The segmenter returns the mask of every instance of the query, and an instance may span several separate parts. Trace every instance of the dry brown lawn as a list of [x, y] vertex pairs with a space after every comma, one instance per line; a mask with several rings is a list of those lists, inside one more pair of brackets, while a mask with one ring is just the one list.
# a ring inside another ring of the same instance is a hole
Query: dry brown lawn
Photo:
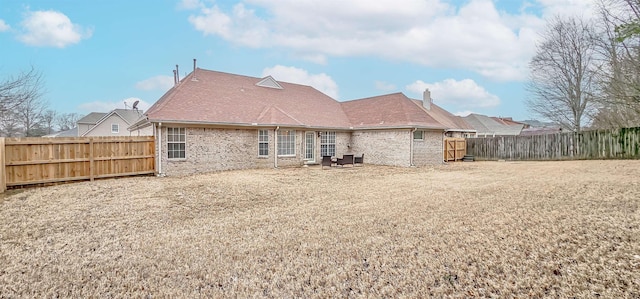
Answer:
[[640, 290], [640, 160], [619, 161], [525, 162], [491, 162], [461, 163], [418, 169], [367, 166], [347, 169], [300, 168], [234, 171], [183, 177], [142, 177], [79, 183], [24, 190], [5, 196], [0, 203], [0, 297], [323, 297], [524, 297], [639, 298]]

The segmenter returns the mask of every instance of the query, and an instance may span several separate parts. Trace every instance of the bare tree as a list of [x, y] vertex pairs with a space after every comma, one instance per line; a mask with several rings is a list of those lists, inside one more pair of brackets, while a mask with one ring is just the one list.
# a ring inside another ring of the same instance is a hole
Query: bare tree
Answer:
[[82, 115], [81, 115], [77, 113], [62, 113], [64, 114], [59, 114], [56, 120], [58, 130], [63, 131], [69, 130], [73, 128], [77, 125], [77, 121], [82, 118]]
[[600, 0], [600, 7], [608, 16], [608, 20], [618, 20], [615, 27], [616, 41], [620, 42], [624, 42], [630, 39], [640, 37], [640, 0]]
[[[600, 72], [599, 84], [602, 96], [599, 100], [600, 110], [597, 115], [600, 120], [596, 123], [611, 127], [640, 126], [640, 35], [632, 33], [633, 24], [637, 24], [640, 14], [640, 0], [600, 0], [599, 4], [600, 18], [599, 27], [602, 37], [599, 44], [599, 50], [602, 55], [604, 63]], [[622, 37], [621, 28], [627, 28]], [[616, 113], [620, 117], [615, 117]]]
[[46, 131], [45, 134], [50, 134], [54, 132], [55, 131], [54, 127], [57, 120], [57, 112], [53, 110], [46, 110], [42, 115], [41, 119], [41, 123], [44, 130]]
[[7, 137], [19, 137], [23, 135], [22, 132], [23, 131], [15, 114], [13, 111], [8, 111], [4, 113], [3, 112], [3, 116], [0, 120], [0, 136]]
[[0, 118], [6, 111], [11, 111], [28, 99], [39, 98], [42, 94], [42, 75], [32, 67], [30, 71], [21, 73], [17, 76], [11, 76], [4, 81], [0, 83]]
[[14, 109], [17, 118], [24, 131], [24, 137], [36, 137], [44, 135], [45, 133], [42, 127], [43, 115], [47, 108], [47, 103], [39, 97], [32, 97], [26, 99]]
[[589, 118], [590, 113], [594, 110], [597, 93], [596, 77], [598, 66], [596, 55], [595, 31], [591, 25], [578, 18], [568, 18], [564, 19], [556, 17], [549, 21], [545, 30], [541, 36], [541, 42], [537, 47], [537, 51], [530, 63], [531, 74], [527, 88], [532, 96], [525, 102], [531, 111], [545, 118], [575, 131], [580, 131]]

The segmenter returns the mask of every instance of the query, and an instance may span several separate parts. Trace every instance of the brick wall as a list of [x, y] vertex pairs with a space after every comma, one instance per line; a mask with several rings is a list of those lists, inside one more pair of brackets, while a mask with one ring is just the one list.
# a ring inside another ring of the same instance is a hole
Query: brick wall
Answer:
[[162, 127], [162, 172], [169, 175], [177, 175], [217, 171], [222, 170], [256, 168], [265, 167], [271, 162], [264, 158], [258, 158], [257, 153], [257, 130], [223, 129], [199, 128], [186, 128], [186, 142], [185, 159], [167, 159], [167, 131], [166, 127]]
[[405, 129], [403, 130], [377, 130], [355, 131], [352, 133], [351, 146], [351, 150], [358, 155], [365, 153], [364, 164], [370, 164], [396, 166], [406, 167], [410, 166], [410, 150], [412, 139], [411, 130]]
[[[186, 128], [186, 159], [167, 159], [167, 128], [163, 126], [162, 131], [162, 173], [169, 175], [179, 175], [235, 169], [269, 168], [275, 166], [275, 146], [274, 129], [267, 129], [269, 140], [269, 151], [268, 156], [258, 157], [258, 129], [231, 129], [209, 128]], [[279, 156], [277, 163], [278, 167], [300, 166], [304, 164], [304, 130], [296, 130], [295, 151], [295, 156]], [[316, 162], [319, 163], [320, 157], [319, 138], [314, 134], [316, 141]]]
[[[275, 166], [275, 146], [274, 129], [267, 129], [269, 137], [269, 155], [264, 157], [258, 157], [258, 129], [186, 128], [186, 159], [167, 159], [167, 129], [164, 125], [161, 130], [162, 136], [162, 153], [161, 157], [162, 165], [162, 173], [169, 175], [179, 175], [236, 169], [270, 168]], [[424, 131], [424, 141], [414, 141], [410, 129], [402, 130], [374, 130], [347, 132], [336, 132], [336, 156], [340, 157], [346, 154], [352, 154], [359, 156], [365, 153], [365, 164], [373, 164], [406, 167], [410, 166], [410, 147], [412, 141], [414, 146], [414, 165], [419, 166], [441, 163], [443, 157], [442, 136], [440, 132]], [[305, 132], [314, 132], [315, 158], [314, 164], [320, 163], [320, 138], [317, 131], [306, 131], [297, 129], [296, 134], [296, 145], [295, 156], [289, 157], [280, 156], [277, 160], [278, 167], [295, 167], [303, 165], [308, 162], [304, 160]]]
[[414, 148], [414, 157], [413, 159], [414, 165], [419, 167], [429, 165], [439, 164], [443, 163], [444, 158], [443, 147], [444, 149], [443, 140], [443, 136], [442, 132], [438, 131], [423, 131], [423, 140], [413, 140]]

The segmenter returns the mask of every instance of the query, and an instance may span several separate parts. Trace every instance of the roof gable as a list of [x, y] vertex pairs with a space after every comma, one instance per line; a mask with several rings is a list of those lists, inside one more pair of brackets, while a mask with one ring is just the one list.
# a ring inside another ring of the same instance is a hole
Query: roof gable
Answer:
[[94, 126], [89, 129], [88, 131], [83, 134], [84, 137], [88, 135], [97, 128], [99, 128], [102, 123], [109, 119], [113, 116], [117, 117], [123, 120], [127, 125], [131, 125], [142, 116], [142, 111], [134, 110], [119, 109], [115, 109], [110, 112], [105, 114], [101, 119], [96, 122]]
[[92, 112], [77, 121], [78, 124], [95, 124], [101, 119], [107, 115], [109, 113], [96, 112]]
[[280, 89], [284, 89], [283, 88], [273, 77], [269, 75], [257, 83], [255, 84], [258, 86], [270, 88]]

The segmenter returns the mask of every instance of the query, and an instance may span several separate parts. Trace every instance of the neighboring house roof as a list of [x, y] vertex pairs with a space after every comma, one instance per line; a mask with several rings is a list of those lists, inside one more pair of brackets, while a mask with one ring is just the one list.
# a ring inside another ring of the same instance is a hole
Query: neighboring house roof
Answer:
[[523, 129], [520, 135], [524, 136], [539, 135], [562, 133], [563, 131], [561, 127], [538, 127], [536, 128], [529, 128]]
[[556, 124], [551, 122], [544, 122], [537, 120], [524, 120], [520, 122], [526, 124], [533, 128], [556, 127], [560, 127]]
[[514, 121], [511, 117], [490, 117], [494, 120], [504, 125], [523, 125], [524, 128], [528, 128], [529, 126], [530, 125], [523, 122]]
[[[115, 109], [108, 113], [98, 113], [94, 112], [89, 114], [88, 116], [95, 114], [95, 115], [104, 114], [100, 119], [95, 122], [93, 127], [92, 127], [86, 132], [81, 136], [86, 136], [96, 128], [98, 128], [100, 124], [108, 119], [112, 116], [115, 115], [123, 120], [126, 124], [131, 125], [141, 118], [143, 111], [139, 110]], [[93, 121], [93, 118], [89, 119]], [[80, 123], [80, 121], [77, 122]]]
[[460, 117], [454, 115], [437, 105], [432, 102], [429, 109], [424, 108], [423, 101], [425, 100], [412, 100], [423, 109], [432, 117], [437, 121], [443, 125], [444, 125], [446, 129], [450, 131], [471, 132], [477, 131]]
[[153, 123], [170, 123], [216, 125], [305, 127], [335, 129], [345, 129], [423, 128], [443, 130], [452, 129], [474, 131], [465, 122], [432, 103], [430, 109], [426, 109], [419, 100], [413, 100], [401, 93], [397, 93], [343, 102], [339, 102], [310, 86], [277, 81], [270, 76], [259, 78], [206, 70], [198, 68], [163, 95], [147, 112], [144, 117], [131, 126], [129, 130], [143, 127]]
[[71, 128], [73, 129], [58, 132], [50, 134], [49, 134], [42, 137], [77, 137], [78, 135], [78, 127]]
[[94, 125], [101, 119], [106, 115], [109, 113], [96, 112], [92, 112], [77, 121], [78, 124], [90, 124]]
[[523, 128], [525, 124], [514, 124], [510, 125], [505, 122], [501, 121], [500, 122], [490, 117], [484, 115], [476, 114], [471, 114], [463, 118], [470, 126], [476, 129], [478, 135], [493, 135], [497, 136], [514, 135], [519, 135]]
[[278, 82], [269, 76], [264, 78], [258, 78], [200, 69], [198, 68], [170, 90], [157, 102], [149, 109], [146, 115], [148, 120], [152, 122], [217, 124], [234, 125], [275, 125], [297, 127], [313, 127], [342, 128], [350, 126], [349, 120], [337, 101], [310, 86], [282, 82]]

